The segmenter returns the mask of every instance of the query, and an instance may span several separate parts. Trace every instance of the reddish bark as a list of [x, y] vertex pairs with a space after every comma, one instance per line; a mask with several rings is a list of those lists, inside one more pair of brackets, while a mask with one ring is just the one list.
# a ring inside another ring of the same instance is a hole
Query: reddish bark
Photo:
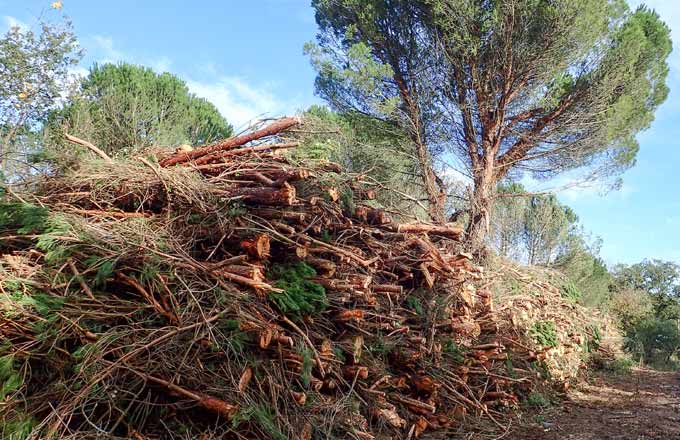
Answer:
[[336, 269], [336, 265], [334, 262], [320, 258], [313, 257], [307, 256], [304, 260], [305, 262], [320, 272], [320, 274], [326, 277], [333, 277], [335, 273]]
[[291, 221], [295, 222], [299, 224], [305, 224], [307, 216], [307, 214], [303, 212], [296, 212], [282, 211], [277, 209], [263, 208], [257, 208], [249, 210], [252, 214], [269, 220], [275, 219], [279, 219]]
[[359, 206], [355, 208], [355, 217], [360, 220], [372, 225], [383, 225], [391, 223], [391, 219], [388, 214], [381, 210], [368, 207], [364, 206]]
[[266, 137], [275, 135], [300, 123], [300, 118], [282, 118], [263, 128], [250, 133], [230, 138], [212, 145], [197, 148], [192, 151], [182, 151], [161, 161], [160, 166], [167, 167], [186, 162], [193, 161], [199, 158], [215, 152], [227, 150], [244, 145], [249, 142]]
[[441, 225], [436, 225], [425, 223], [411, 223], [409, 224], [402, 224], [397, 226], [397, 232], [402, 233], [427, 233], [452, 239], [457, 240], [461, 238], [463, 231], [459, 226], [450, 223]]
[[210, 163], [220, 161], [230, 157], [270, 151], [270, 150], [275, 151], [283, 149], [294, 148], [300, 145], [296, 142], [289, 143], [260, 145], [229, 150], [221, 150], [202, 156], [195, 160], [191, 161], [191, 164], [198, 166], [203, 166]]
[[253, 258], [260, 260], [267, 258], [270, 254], [270, 237], [265, 234], [260, 234], [253, 238], [243, 240], [240, 242], [240, 246], [247, 254]]
[[230, 189], [225, 191], [229, 197], [236, 198], [253, 203], [276, 206], [292, 206], [296, 201], [296, 191], [294, 187], [286, 183], [281, 188], [269, 187], [239, 187]]

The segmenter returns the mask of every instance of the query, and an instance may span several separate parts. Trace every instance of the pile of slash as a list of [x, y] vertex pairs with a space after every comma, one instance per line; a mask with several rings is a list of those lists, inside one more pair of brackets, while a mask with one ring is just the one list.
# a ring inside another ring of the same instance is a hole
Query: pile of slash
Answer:
[[95, 438], [374, 439], [449, 438], [476, 425], [482, 437], [508, 425], [506, 413], [533, 389], [535, 353], [521, 349], [509, 365], [512, 347], [499, 335], [490, 292], [483, 288], [482, 272], [461, 249], [462, 231], [453, 225], [434, 225], [407, 219], [381, 209], [379, 188], [366, 176], [344, 174], [338, 165], [326, 162], [296, 163], [289, 154], [304, 134], [304, 121], [287, 117], [214, 145], [117, 160], [106, 157], [82, 161], [76, 169], [51, 174], [3, 205], [0, 238], [0, 362], [2, 438]]

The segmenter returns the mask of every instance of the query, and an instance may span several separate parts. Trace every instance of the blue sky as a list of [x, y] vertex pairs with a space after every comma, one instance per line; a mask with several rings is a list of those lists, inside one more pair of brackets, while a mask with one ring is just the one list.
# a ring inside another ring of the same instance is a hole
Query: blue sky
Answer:
[[[259, 116], [276, 116], [295, 112], [319, 101], [313, 94], [314, 73], [302, 51], [303, 44], [315, 38], [316, 26], [309, 0], [196, 0], [192, 2], [176, 0], [153, 1], [129, 0], [94, 1], [90, 0], [62, 0], [64, 13], [71, 18], [86, 55], [80, 68], [81, 73], [94, 62], [126, 61], [148, 65], [159, 71], [170, 71], [185, 79], [194, 92], [211, 100], [235, 127], [243, 126]], [[657, 10], [672, 29], [676, 51], [671, 55], [670, 98], [658, 112], [652, 128], [639, 136], [641, 148], [636, 167], [625, 173], [621, 191], [602, 195], [597, 187], [572, 187], [559, 193], [560, 199], [574, 208], [586, 229], [603, 239], [602, 255], [608, 263], [632, 263], [647, 258], [660, 258], [680, 262], [680, 96], [680, 0], [650, 0], [645, 3]], [[0, 0], [0, 30], [12, 25], [34, 26], [40, 13], [50, 14], [50, 0]], [[559, 187], [570, 182], [562, 179], [548, 186]], [[642, 2], [633, 0], [633, 6]]]

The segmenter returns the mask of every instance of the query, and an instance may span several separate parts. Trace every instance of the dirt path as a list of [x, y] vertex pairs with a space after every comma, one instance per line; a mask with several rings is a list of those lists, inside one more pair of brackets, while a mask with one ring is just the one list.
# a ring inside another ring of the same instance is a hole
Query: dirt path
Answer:
[[522, 427], [506, 438], [516, 440], [662, 440], [671, 439], [680, 440], [680, 373], [659, 372], [639, 369], [633, 371], [632, 375], [619, 377], [596, 377], [587, 384], [572, 392], [562, 408], [546, 413], [528, 426]]

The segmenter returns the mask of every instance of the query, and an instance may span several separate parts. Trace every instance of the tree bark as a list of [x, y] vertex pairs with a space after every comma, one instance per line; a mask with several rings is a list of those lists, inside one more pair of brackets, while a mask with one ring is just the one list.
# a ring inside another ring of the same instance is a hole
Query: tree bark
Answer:
[[423, 142], [419, 138], [416, 142], [417, 155], [421, 170], [423, 181], [429, 204], [429, 216], [434, 222], [441, 223], [445, 223], [444, 212], [444, 208], [446, 195], [438, 183], [441, 182], [435, 173], [430, 162], [429, 153]]
[[461, 237], [463, 232], [457, 225], [453, 224], [432, 225], [425, 223], [410, 223], [408, 224], [401, 224], [396, 227], [396, 232], [401, 233], [411, 233], [420, 234], [424, 233], [444, 237], [455, 240], [459, 240]]
[[76, 144], [83, 146], [89, 149], [103, 159], [109, 164], [113, 164], [113, 161], [105, 152], [86, 140], [83, 140], [64, 132], [65, 139], [70, 142]]
[[259, 130], [234, 137], [228, 139], [211, 145], [198, 148], [188, 152], [183, 151], [164, 159], [159, 163], [163, 167], [168, 167], [177, 164], [196, 160], [200, 157], [241, 146], [253, 141], [267, 137], [276, 135], [285, 130], [301, 123], [300, 118], [282, 118]]
[[223, 191], [227, 196], [234, 198], [239, 198], [244, 201], [258, 204], [276, 206], [292, 206], [296, 201], [296, 188], [286, 183], [281, 188], [259, 187], [238, 187]]
[[271, 245], [270, 244], [270, 237], [266, 234], [260, 234], [255, 237], [243, 240], [240, 242], [240, 246], [248, 255], [257, 260], [262, 260], [269, 257]]
[[471, 216], [467, 231], [468, 240], [472, 249], [483, 252], [486, 246], [485, 241], [490, 228], [490, 221], [497, 181], [497, 177], [494, 171], [494, 158], [488, 154], [483, 157], [481, 168], [474, 170], [474, 186], [470, 208]]
[[430, 156], [425, 140], [423, 138], [423, 129], [421, 119], [421, 114], [419, 105], [412, 95], [408, 85], [399, 71], [397, 66], [394, 63], [392, 66], [395, 70], [394, 79], [399, 88], [400, 94], [410, 121], [413, 126], [410, 130], [411, 134], [411, 139], [415, 147], [416, 155], [429, 205], [428, 209], [428, 213], [432, 221], [439, 223], [444, 223], [444, 208], [446, 199], [446, 195], [441, 181], [435, 173], [432, 167]]

